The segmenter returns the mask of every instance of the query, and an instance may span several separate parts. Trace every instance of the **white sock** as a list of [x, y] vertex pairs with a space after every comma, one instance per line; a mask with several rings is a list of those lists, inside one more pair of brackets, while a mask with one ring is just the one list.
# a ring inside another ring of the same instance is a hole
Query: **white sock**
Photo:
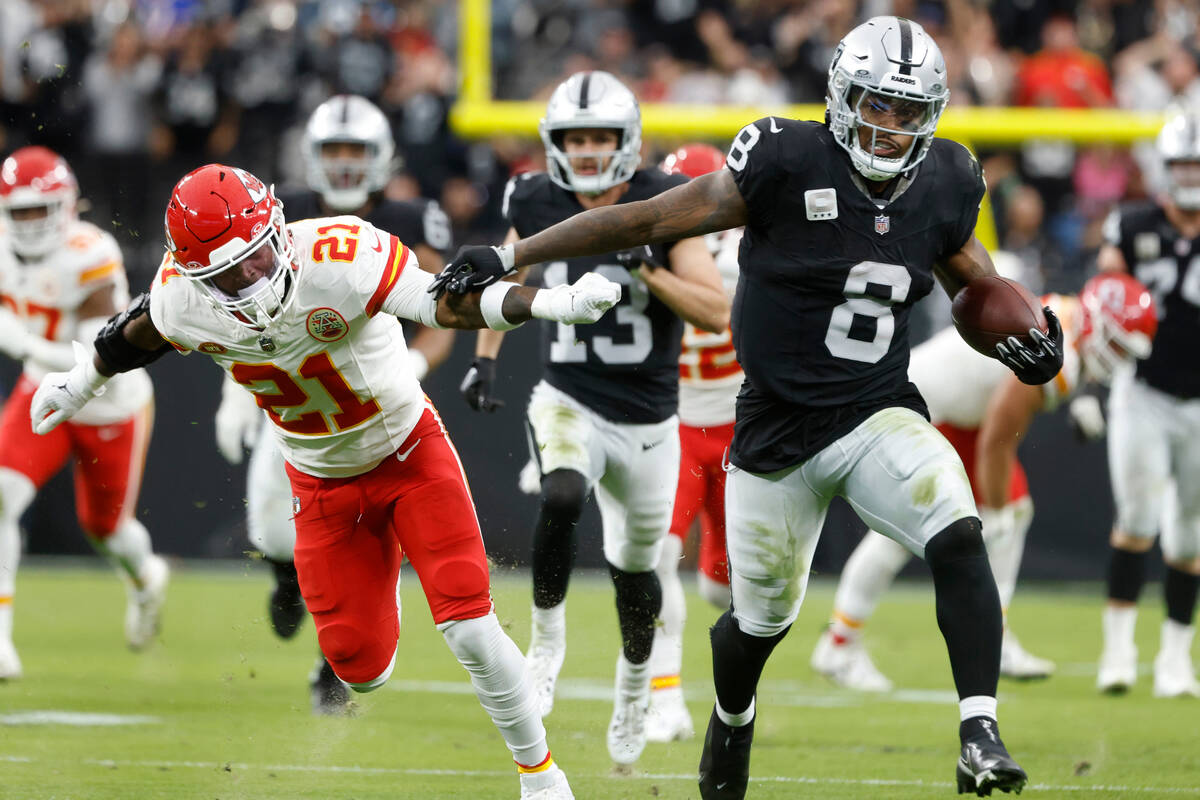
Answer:
[[144, 526], [136, 519], [128, 518], [108, 537], [90, 537], [95, 548], [106, 557], [118, 572], [129, 579], [140, 588], [142, 571], [146, 558], [152, 554], [150, 535]]
[[997, 720], [997, 698], [989, 696], [971, 696], [959, 700], [960, 722], [975, 717], [984, 717]]
[[907, 549], [879, 533], [869, 530], [866, 535], [849, 558], [842, 572], [835, 597], [835, 608], [845, 616], [862, 624], [870, 619], [882, 595], [888, 589], [898, 573], [913, 555]]
[[492, 720], [519, 765], [533, 766], [541, 764], [549, 755], [545, 730], [530, 686], [525, 675], [525, 661], [519, 649], [503, 631], [494, 612], [478, 618], [452, 621], [438, 626], [452, 652], [468, 672], [480, 703]]
[[565, 630], [566, 626], [565, 613], [565, 601], [553, 607], [544, 609], [536, 606], [532, 606], [531, 623], [531, 641], [535, 643], [541, 641], [547, 641], [557, 643], [565, 642]]
[[1007, 610], [1014, 596], [1027, 532], [1032, 518], [1032, 506], [1028, 503], [1018, 503], [1010, 505], [1013, 523], [1004, 536], [988, 536], [985, 531], [985, 542], [989, 561], [997, 586], [1001, 607]]
[[616, 702], [639, 702], [644, 704], [648, 702], [650, 687], [650, 666], [648, 661], [641, 664], [634, 664], [627, 659], [622, 649], [617, 659], [615, 685]]
[[1137, 613], [1137, 606], [1120, 606], [1106, 605], [1102, 616], [1103, 626], [1104, 645], [1106, 649], [1114, 647], [1125, 649], [1134, 647], [1134, 637]]
[[10, 594], [7, 601], [2, 597], [0, 597], [0, 642], [12, 642], [13, 628], [13, 606]]
[[1160, 648], [1162, 652], [1172, 654], [1190, 654], [1195, 629], [1194, 626], [1187, 626], [1168, 618], [1163, 623], [1161, 630]]
[[662, 590], [662, 604], [659, 616], [664, 631], [670, 636], [681, 637], [686, 619], [686, 604], [683, 586], [679, 576], [678, 567], [682, 554], [683, 541], [677, 536], [669, 533], [664, 539], [658, 564], [656, 570]]
[[716, 712], [720, 720], [730, 727], [741, 727], [747, 725], [755, 718], [756, 706], [755, 698], [752, 698], [750, 703], [746, 710], [740, 713], [732, 714], [724, 710], [721, 706], [718, 699], [716, 703]]

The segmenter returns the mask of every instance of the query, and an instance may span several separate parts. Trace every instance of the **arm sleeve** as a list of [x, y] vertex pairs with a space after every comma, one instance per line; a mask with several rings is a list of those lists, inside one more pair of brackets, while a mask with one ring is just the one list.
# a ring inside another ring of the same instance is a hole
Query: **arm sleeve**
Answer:
[[[395, 316], [416, 321], [431, 328], [445, 328], [436, 321], [437, 300], [428, 290], [436, 276], [415, 267], [403, 271], [382, 301], [380, 310]], [[415, 262], [415, 256], [409, 259]]]

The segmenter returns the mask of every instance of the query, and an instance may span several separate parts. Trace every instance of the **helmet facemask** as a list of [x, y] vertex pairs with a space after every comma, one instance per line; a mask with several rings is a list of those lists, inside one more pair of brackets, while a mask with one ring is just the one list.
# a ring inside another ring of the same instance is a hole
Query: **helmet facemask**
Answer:
[[[40, 258], [64, 246], [68, 238], [70, 222], [74, 219], [72, 197], [43, 195], [36, 198], [29, 198], [27, 202], [11, 201], [3, 204], [4, 225], [13, 249], [22, 258]], [[41, 214], [36, 213], [40, 208]]]
[[1086, 321], [1080, 341], [1080, 355], [1089, 378], [1104, 385], [1110, 383], [1114, 373], [1149, 355], [1151, 348], [1151, 339], [1144, 332], [1128, 330], [1121, 325], [1095, 296], [1085, 296], [1083, 300]]
[[[616, 149], [607, 150], [567, 152], [564, 142], [569, 131], [582, 128], [561, 128], [551, 131], [543, 139], [550, 141], [546, 146], [549, 175], [558, 186], [583, 194], [597, 195], [630, 179], [640, 163], [640, 137], [636, 144], [637, 149], [631, 152], [630, 143], [624, 131], [618, 128], [600, 128], [606, 130], [613, 130], [617, 139]], [[592, 158], [600, 164], [595, 174], [578, 174], [573, 163]]]
[[[945, 106], [945, 98], [937, 99], [872, 86], [839, 73], [831, 80], [830, 88], [840, 92], [836, 98], [830, 98], [831, 128], [839, 145], [848, 152], [856, 169], [868, 180], [885, 181], [915, 167], [925, 156], [932, 142], [934, 132]], [[895, 156], [888, 157], [874, 153], [880, 134], [911, 137], [908, 147]], [[872, 123], [868, 120], [895, 121], [892, 125]], [[869, 131], [865, 148], [860, 131]]]
[[[549, 99], [545, 115], [539, 123], [539, 133], [545, 149], [548, 175], [555, 184], [567, 190], [587, 195], [598, 195], [632, 178], [641, 162], [641, 126], [640, 109], [633, 93], [611, 74], [601, 71], [585, 71], [573, 75], [557, 87]], [[563, 146], [564, 137], [569, 130], [613, 129], [617, 132], [617, 147], [609, 151], [567, 154]], [[579, 175], [572, 166], [572, 159], [577, 159], [594, 158], [600, 161], [601, 169], [594, 175]]]
[[380, 190], [385, 186], [391, 171], [390, 159], [386, 159], [374, 142], [325, 140], [313, 143], [312, 164], [309, 177], [310, 186], [319, 193], [330, 208], [340, 211], [354, 211], [366, 204], [371, 193]]
[[1200, 210], [1200, 157], [1167, 161], [1165, 165], [1167, 189], [1168, 193], [1175, 205], [1184, 210], [1191, 211]]

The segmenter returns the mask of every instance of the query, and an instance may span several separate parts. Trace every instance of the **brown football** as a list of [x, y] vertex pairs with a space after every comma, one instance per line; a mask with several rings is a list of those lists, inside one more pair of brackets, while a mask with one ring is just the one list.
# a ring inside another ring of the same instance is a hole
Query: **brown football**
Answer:
[[957, 295], [952, 302], [952, 319], [960, 335], [976, 351], [995, 358], [995, 345], [1011, 336], [1015, 336], [1030, 345], [1034, 344], [1029, 337], [1029, 330], [1035, 327], [1048, 334], [1048, 325], [1039, 299], [1018, 283], [998, 275], [973, 279]]

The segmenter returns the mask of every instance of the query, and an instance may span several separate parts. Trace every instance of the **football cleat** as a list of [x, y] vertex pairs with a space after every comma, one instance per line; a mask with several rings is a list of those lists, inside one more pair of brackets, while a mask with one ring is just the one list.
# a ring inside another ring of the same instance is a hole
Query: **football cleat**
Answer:
[[1000, 671], [1001, 676], [1016, 680], [1034, 680], [1047, 678], [1054, 673], [1056, 666], [1053, 661], [1035, 656], [1026, 651], [1014, 635], [1006, 630], [1003, 637], [1001, 654]]
[[134, 650], [142, 650], [150, 644], [159, 632], [161, 612], [165, 599], [170, 570], [165, 560], [157, 554], [151, 554], [146, 557], [141, 570], [140, 578], [141, 588], [136, 587], [131, 581], [127, 585], [127, 606], [125, 620], [125, 635], [128, 646]]
[[1024, 771], [1009, 754], [999, 736], [996, 724], [993, 720], [981, 718], [974, 734], [964, 739], [956, 770], [958, 794], [973, 792], [978, 796], [990, 796], [994, 788], [1006, 793], [1013, 792], [1020, 794], [1028, 779]]
[[1138, 653], [1135, 645], [1105, 647], [1099, 663], [1097, 678], [1097, 689], [1103, 693], [1114, 694], [1123, 694], [1133, 687], [1136, 681], [1138, 664], [1137, 659]]
[[565, 658], [565, 637], [549, 637], [543, 638], [535, 636], [526, 655], [526, 667], [534, 693], [539, 712], [543, 718], [549, 715], [553, 708], [556, 683]]
[[744, 726], [734, 728], [721, 721], [714, 706], [707, 729], [699, 767], [699, 787], [702, 800], [742, 800], [746, 794], [749, 778], [750, 754], [753, 737], [754, 719]]
[[14, 645], [11, 641], [0, 641], [0, 681], [5, 680], [14, 680], [20, 678], [23, 674], [20, 660]]
[[648, 741], [661, 743], [693, 739], [695, 734], [693, 722], [683, 698], [682, 690], [678, 687], [651, 691], [649, 710], [646, 719], [646, 737]]
[[860, 640], [836, 642], [831, 631], [826, 629], [821, 635], [811, 657], [810, 663], [813, 669], [826, 677], [834, 683], [845, 688], [865, 692], [887, 692], [893, 688], [892, 682], [877, 669]]
[[521, 800], [574, 800], [574, 795], [570, 787], [565, 774], [555, 763], [548, 770], [538, 773], [522, 774], [520, 778], [521, 782]]
[[273, 630], [280, 637], [286, 639], [295, 635], [306, 614], [306, 607], [301, 594], [294, 562], [284, 562], [270, 561], [273, 568], [276, 584], [269, 598], [269, 614]]
[[1164, 650], [1159, 652], [1154, 663], [1154, 677], [1153, 696], [1160, 698], [1187, 697], [1200, 697], [1200, 682], [1197, 682], [1190, 653], [1186, 651], [1176, 652]]
[[335, 673], [326, 659], [319, 655], [317, 662], [310, 676], [310, 688], [313, 714], [325, 716], [337, 716], [349, 714], [350, 709], [349, 688]]
[[618, 699], [614, 705], [614, 709], [607, 732], [607, 747], [611, 758], [618, 765], [627, 766], [637, 762], [644, 749], [647, 741], [646, 722], [648, 703], [647, 699]]

